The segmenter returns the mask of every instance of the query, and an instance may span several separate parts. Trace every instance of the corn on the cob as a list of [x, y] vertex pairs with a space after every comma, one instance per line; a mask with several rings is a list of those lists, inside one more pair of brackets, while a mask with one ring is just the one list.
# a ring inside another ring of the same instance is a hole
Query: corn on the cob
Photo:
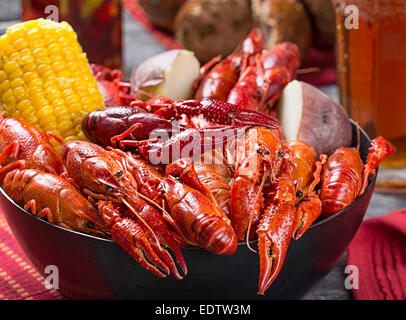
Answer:
[[45, 131], [51, 131], [63, 138], [65, 142], [77, 139], [85, 139], [81, 128], [81, 121], [85, 114], [104, 107], [103, 99], [98, 89], [97, 83], [90, 69], [86, 56], [77, 40], [77, 35], [69, 24], [65, 22], [58, 23], [50, 20], [39, 19], [16, 24], [8, 29], [6, 33], [0, 37], [0, 100], [3, 116], [22, 119]]

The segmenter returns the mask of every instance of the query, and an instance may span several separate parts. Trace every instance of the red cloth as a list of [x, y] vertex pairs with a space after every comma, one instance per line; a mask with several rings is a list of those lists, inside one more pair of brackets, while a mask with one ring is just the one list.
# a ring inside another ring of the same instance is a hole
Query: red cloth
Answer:
[[[331, 84], [336, 82], [336, 78], [335, 59], [334, 50], [322, 51], [315, 48], [312, 48], [309, 53], [309, 57], [302, 67], [303, 68], [316, 67], [320, 70], [305, 74], [300, 74], [298, 77], [299, 80], [303, 80], [316, 86]], [[157, 28], [151, 24], [143, 10], [138, 3], [138, 0], [123, 0], [123, 5], [132, 16], [135, 19], [148, 30], [155, 39], [168, 49], [173, 49], [182, 48], [182, 45], [180, 44], [174, 39], [172, 34]]]
[[368, 219], [363, 222], [349, 248], [347, 258], [347, 264], [358, 267], [359, 281], [359, 288], [352, 290], [354, 298], [360, 300], [406, 300], [406, 208], [381, 217]]
[[13, 236], [5, 218], [0, 210], [0, 300], [49, 300], [62, 299], [62, 296], [55, 290], [49, 290], [45, 288], [43, 276], [33, 267], [25, 255], [17, 242]]

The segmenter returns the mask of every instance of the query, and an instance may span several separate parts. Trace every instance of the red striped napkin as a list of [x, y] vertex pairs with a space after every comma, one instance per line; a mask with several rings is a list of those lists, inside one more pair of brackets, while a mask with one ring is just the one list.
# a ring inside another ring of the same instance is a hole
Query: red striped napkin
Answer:
[[354, 285], [352, 291], [355, 299], [364, 300], [406, 300], [406, 208], [381, 217], [368, 219], [363, 222], [349, 248], [347, 258], [347, 265], [356, 267], [357, 273], [359, 279], [354, 279], [357, 283], [358, 290]]
[[22, 250], [13, 236], [5, 218], [2, 212], [0, 212], [0, 300], [19, 300], [49, 300], [62, 299], [63, 297], [54, 289], [50, 290], [46, 289], [44, 284], [45, 280], [41, 274], [32, 266]]

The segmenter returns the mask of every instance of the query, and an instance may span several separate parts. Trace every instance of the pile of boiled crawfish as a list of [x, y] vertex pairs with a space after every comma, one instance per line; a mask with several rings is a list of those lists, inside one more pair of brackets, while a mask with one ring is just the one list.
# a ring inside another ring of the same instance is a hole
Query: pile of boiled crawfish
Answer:
[[[202, 67], [201, 76], [195, 84], [195, 100], [173, 101], [164, 97], [154, 97], [143, 103], [129, 90], [131, 84], [124, 82], [121, 73], [96, 65], [92, 68], [106, 101], [107, 108], [87, 114], [82, 121], [82, 127], [89, 141], [72, 141], [65, 144], [52, 133], [44, 133], [19, 119], [3, 118], [0, 124], [0, 183], [7, 194], [17, 203], [33, 214], [56, 225], [95, 236], [112, 239], [147, 270], [160, 277], [172, 274], [180, 280], [188, 273], [180, 246], [197, 246], [218, 255], [231, 255], [236, 251], [238, 242], [245, 241], [250, 249], [257, 243], [260, 265], [259, 294], [264, 294], [280, 272], [291, 239], [299, 239], [316, 219], [332, 215], [354, 202], [365, 190], [380, 161], [394, 152], [393, 146], [381, 137], [373, 139], [365, 165], [356, 148], [340, 148], [330, 155], [318, 155], [312, 147], [301, 141], [286, 142], [270, 108], [278, 99], [284, 86], [295, 77], [299, 62], [299, 55], [295, 44], [283, 43], [270, 50], [262, 50], [262, 36], [253, 31], [233, 54], [223, 60], [215, 59]], [[49, 140], [54, 138], [63, 145], [60, 156]]]

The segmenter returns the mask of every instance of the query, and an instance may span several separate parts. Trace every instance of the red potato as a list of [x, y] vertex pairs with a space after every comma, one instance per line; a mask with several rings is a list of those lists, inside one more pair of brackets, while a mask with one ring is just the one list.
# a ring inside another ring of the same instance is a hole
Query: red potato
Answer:
[[188, 99], [192, 97], [192, 87], [194, 82], [199, 76], [200, 64], [193, 52], [181, 49], [176, 49], [163, 52], [148, 59], [139, 65], [131, 75], [131, 79], [132, 87], [139, 97], [147, 99], [148, 97], [142, 94], [142, 92], [147, 92], [154, 96], [165, 96], [174, 100]]
[[337, 148], [350, 146], [352, 142], [352, 130], [350, 121], [348, 115], [342, 106], [327, 95], [317, 88], [305, 82], [294, 80], [287, 85], [284, 90], [278, 105], [278, 111], [280, 123], [285, 136], [288, 141], [301, 140], [309, 144], [316, 150], [318, 154], [325, 154], [329, 155], [334, 152]]

